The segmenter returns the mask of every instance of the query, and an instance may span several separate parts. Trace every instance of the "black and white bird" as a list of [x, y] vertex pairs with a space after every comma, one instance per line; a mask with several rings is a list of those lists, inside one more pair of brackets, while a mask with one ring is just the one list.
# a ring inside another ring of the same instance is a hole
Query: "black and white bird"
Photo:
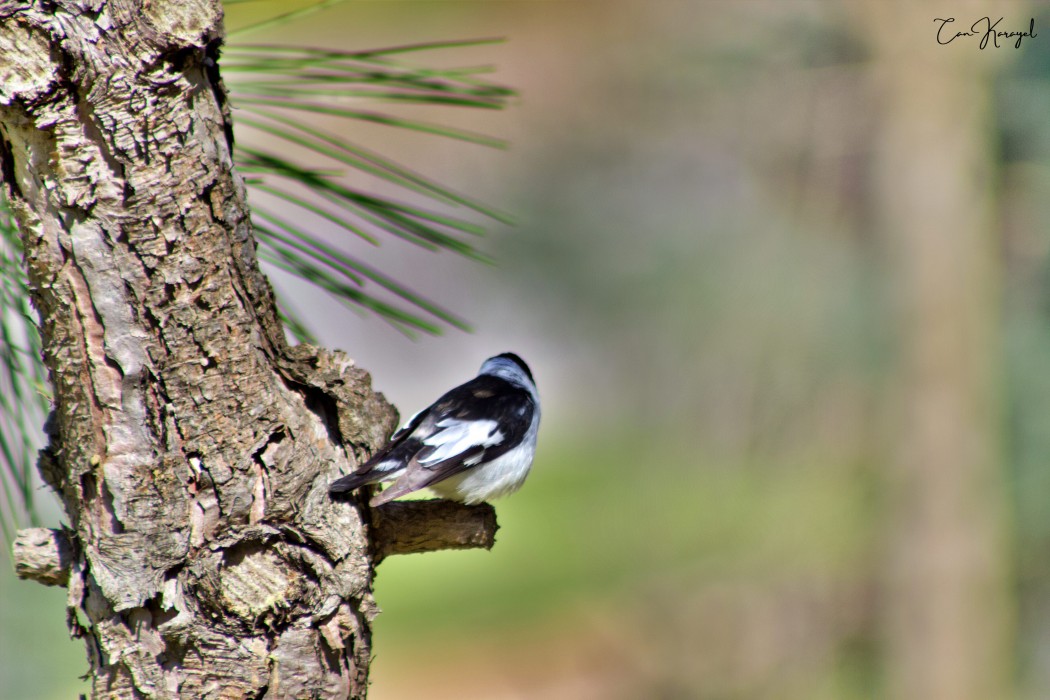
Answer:
[[368, 484], [394, 481], [391, 485], [373, 497], [370, 503], [373, 507], [426, 487], [444, 498], [474, 504], [513, 492], [523, 484], [533, 462], [540, 419], [539, 397], [530, 369], [520, 357], [512, 353], [505, 353], [486, 359], [475, 378], [447, 392], [431, 405], [416, 414], [392, 436], [388, 444], [354, 472], [332, 483], [328, 492], [335, 497]]

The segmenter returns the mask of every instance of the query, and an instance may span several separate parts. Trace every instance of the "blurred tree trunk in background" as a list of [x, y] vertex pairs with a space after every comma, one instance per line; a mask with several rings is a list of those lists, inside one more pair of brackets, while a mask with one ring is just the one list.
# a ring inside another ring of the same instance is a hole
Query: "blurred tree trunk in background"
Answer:
[[892, 285], [898, 316], [898, 379], [890, 403], [890, 437], [884, 561], [884, 628], [888, 697], [911, 700], [983, 700], [1012, 697], [1013, 610], [1010, 602], [1011, 556], [1001, 435], [999, 260], [995, 220], [994, 145], [991, 92], [996, 72], [1015, 50], [1008, 39], [1000, 49], [979, 50], [979, 39], [968, 38], [938, 46], [934, 18], [955, 17], [957, 30], [966, 30], [983, 15], [1004, 16], [1004, 29], [1028, 29], [1028, 19], [1017, 4], [955, 3], [948, 4], [871, 1], [855, 6], [858, 31], [869, 43], [879, 115], [873, 186], [877, 225], [884, 236], [897, 278]]
[[41, 473], [60, 495], [71, 525], [68, 576], [70, 627], [87, 642], [95, 698], [184, 697], [346, 698], [366, 695], [370, 648], [372, 560], [359, 509], [328, 501], [326, 477], [349, 469], [392, 429], [395, 413], [347, 357], [312, 348], [287, 348], [268, 283], [258, 269], [242, 179], [233, 170], [226, 94], [215, 66], [223, 30], [220, 0], [79, 3], [60, 0], [48, 4], [0, 2], [0, 175], [18, 218], [55, 399], [49, 446], [41, 455]]

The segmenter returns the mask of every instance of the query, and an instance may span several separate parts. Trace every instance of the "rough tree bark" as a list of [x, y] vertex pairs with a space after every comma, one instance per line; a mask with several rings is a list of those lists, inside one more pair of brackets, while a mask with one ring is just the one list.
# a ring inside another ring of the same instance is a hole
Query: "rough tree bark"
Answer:
[[[386, 554], [451, 546], [488, 546], [495, 526], [490, 508], [411, 513], [413, 507], [395, 503], [385, 535], [370, 529], [371, 514], [364, 503], [332, 504], [326, 484], [367, 456], [395, 426], [396, 411], [370, 387], [370, 377], [340, 352], [286, 345], [269, 284], [258, 269], [242, 182], [233, 169], [231, 123], [216, 63], [223, 32], [219, 0], [0, 2], [0, 174], [22, 231], [27, 267], [54, 392], [49, 446], [41, 453], [41, 474], [62, 498], [71, 527], [65, 532], [24, 532], [14, 554], [22, 575], [68, 586], [69, 623], [74, 633], [85, 638], [95, 698], [334, 698], [366, 696], [374, 563]], [[403, 538], [396, 531], [405, 522], [416, 528]]]

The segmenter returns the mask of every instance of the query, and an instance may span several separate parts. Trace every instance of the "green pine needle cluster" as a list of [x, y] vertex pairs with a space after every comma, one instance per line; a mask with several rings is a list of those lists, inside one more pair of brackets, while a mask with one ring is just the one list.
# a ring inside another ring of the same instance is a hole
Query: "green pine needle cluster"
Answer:
[[[478, 46], [493, 40], [419, 44], [369, 51], [343, 51], [272, 46], [229, 46], [222, 59], [223, 74], [230, 88], [239, 142], [265, 142], [267, 147], [237, 145], [234, 157], [250, 188], [281, 204], [279, 213], [253, 202], [253, 222], [262, 261], [310, 281], [347, 304], [373, 312], [404, 332], [439, 333], [444, 324], [467, 330], [464, 320], [410, 290], [368, 264], [336, 248], [296, 223], [314, 217], [329, 223], [348, 236], [376, 246], [384, 233], [433, 251], [446, 250], [484, 261], [473, 240], [486, 230], [476, 219], [510, 223], [506, 215], [312, 123], [311, 119], [358, 120], [500, 148], [503, 142], [470, 132], [360, 108], [356, 104], [394, 103], [501, 109], [513, 92], [481, 77], [488, 68], [435, 69], [403, 63], [403, 56], [421, 51]], [[362, 174], [404, 193], [400, 200], [352, 187], [342, 175], [347, 171]], [[290, 331], [306, 340], [305, 325], [282, 300], [280, 308]], [[302, 153], [321, 165], [301, 163], [283, 155], [288, 152]], [[405, 199], [423, 200], [424, 204], [408, 204]]]
[[16, 226], [6, 200], [0, 194], [0, 533], [6, 541], [11, 541], [17, 524], [36, 522], [32, 476], [35, 467], [37, 443], [47, 411], [50, 397], [46, 371], [42, 362], [40, 336], [30, 304], [26, 277], [21, 264], [22, 247]]

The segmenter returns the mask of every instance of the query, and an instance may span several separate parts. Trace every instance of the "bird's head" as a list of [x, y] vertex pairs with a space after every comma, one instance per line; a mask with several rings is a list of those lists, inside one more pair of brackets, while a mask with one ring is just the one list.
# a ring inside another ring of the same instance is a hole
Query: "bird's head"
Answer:
[[513, 353], [508, 352], [488, 358], [481, 366], [479, 373], [497, 376], [523, 386], [532, 386], [534, 382], [531, 371], [525, 361]]

